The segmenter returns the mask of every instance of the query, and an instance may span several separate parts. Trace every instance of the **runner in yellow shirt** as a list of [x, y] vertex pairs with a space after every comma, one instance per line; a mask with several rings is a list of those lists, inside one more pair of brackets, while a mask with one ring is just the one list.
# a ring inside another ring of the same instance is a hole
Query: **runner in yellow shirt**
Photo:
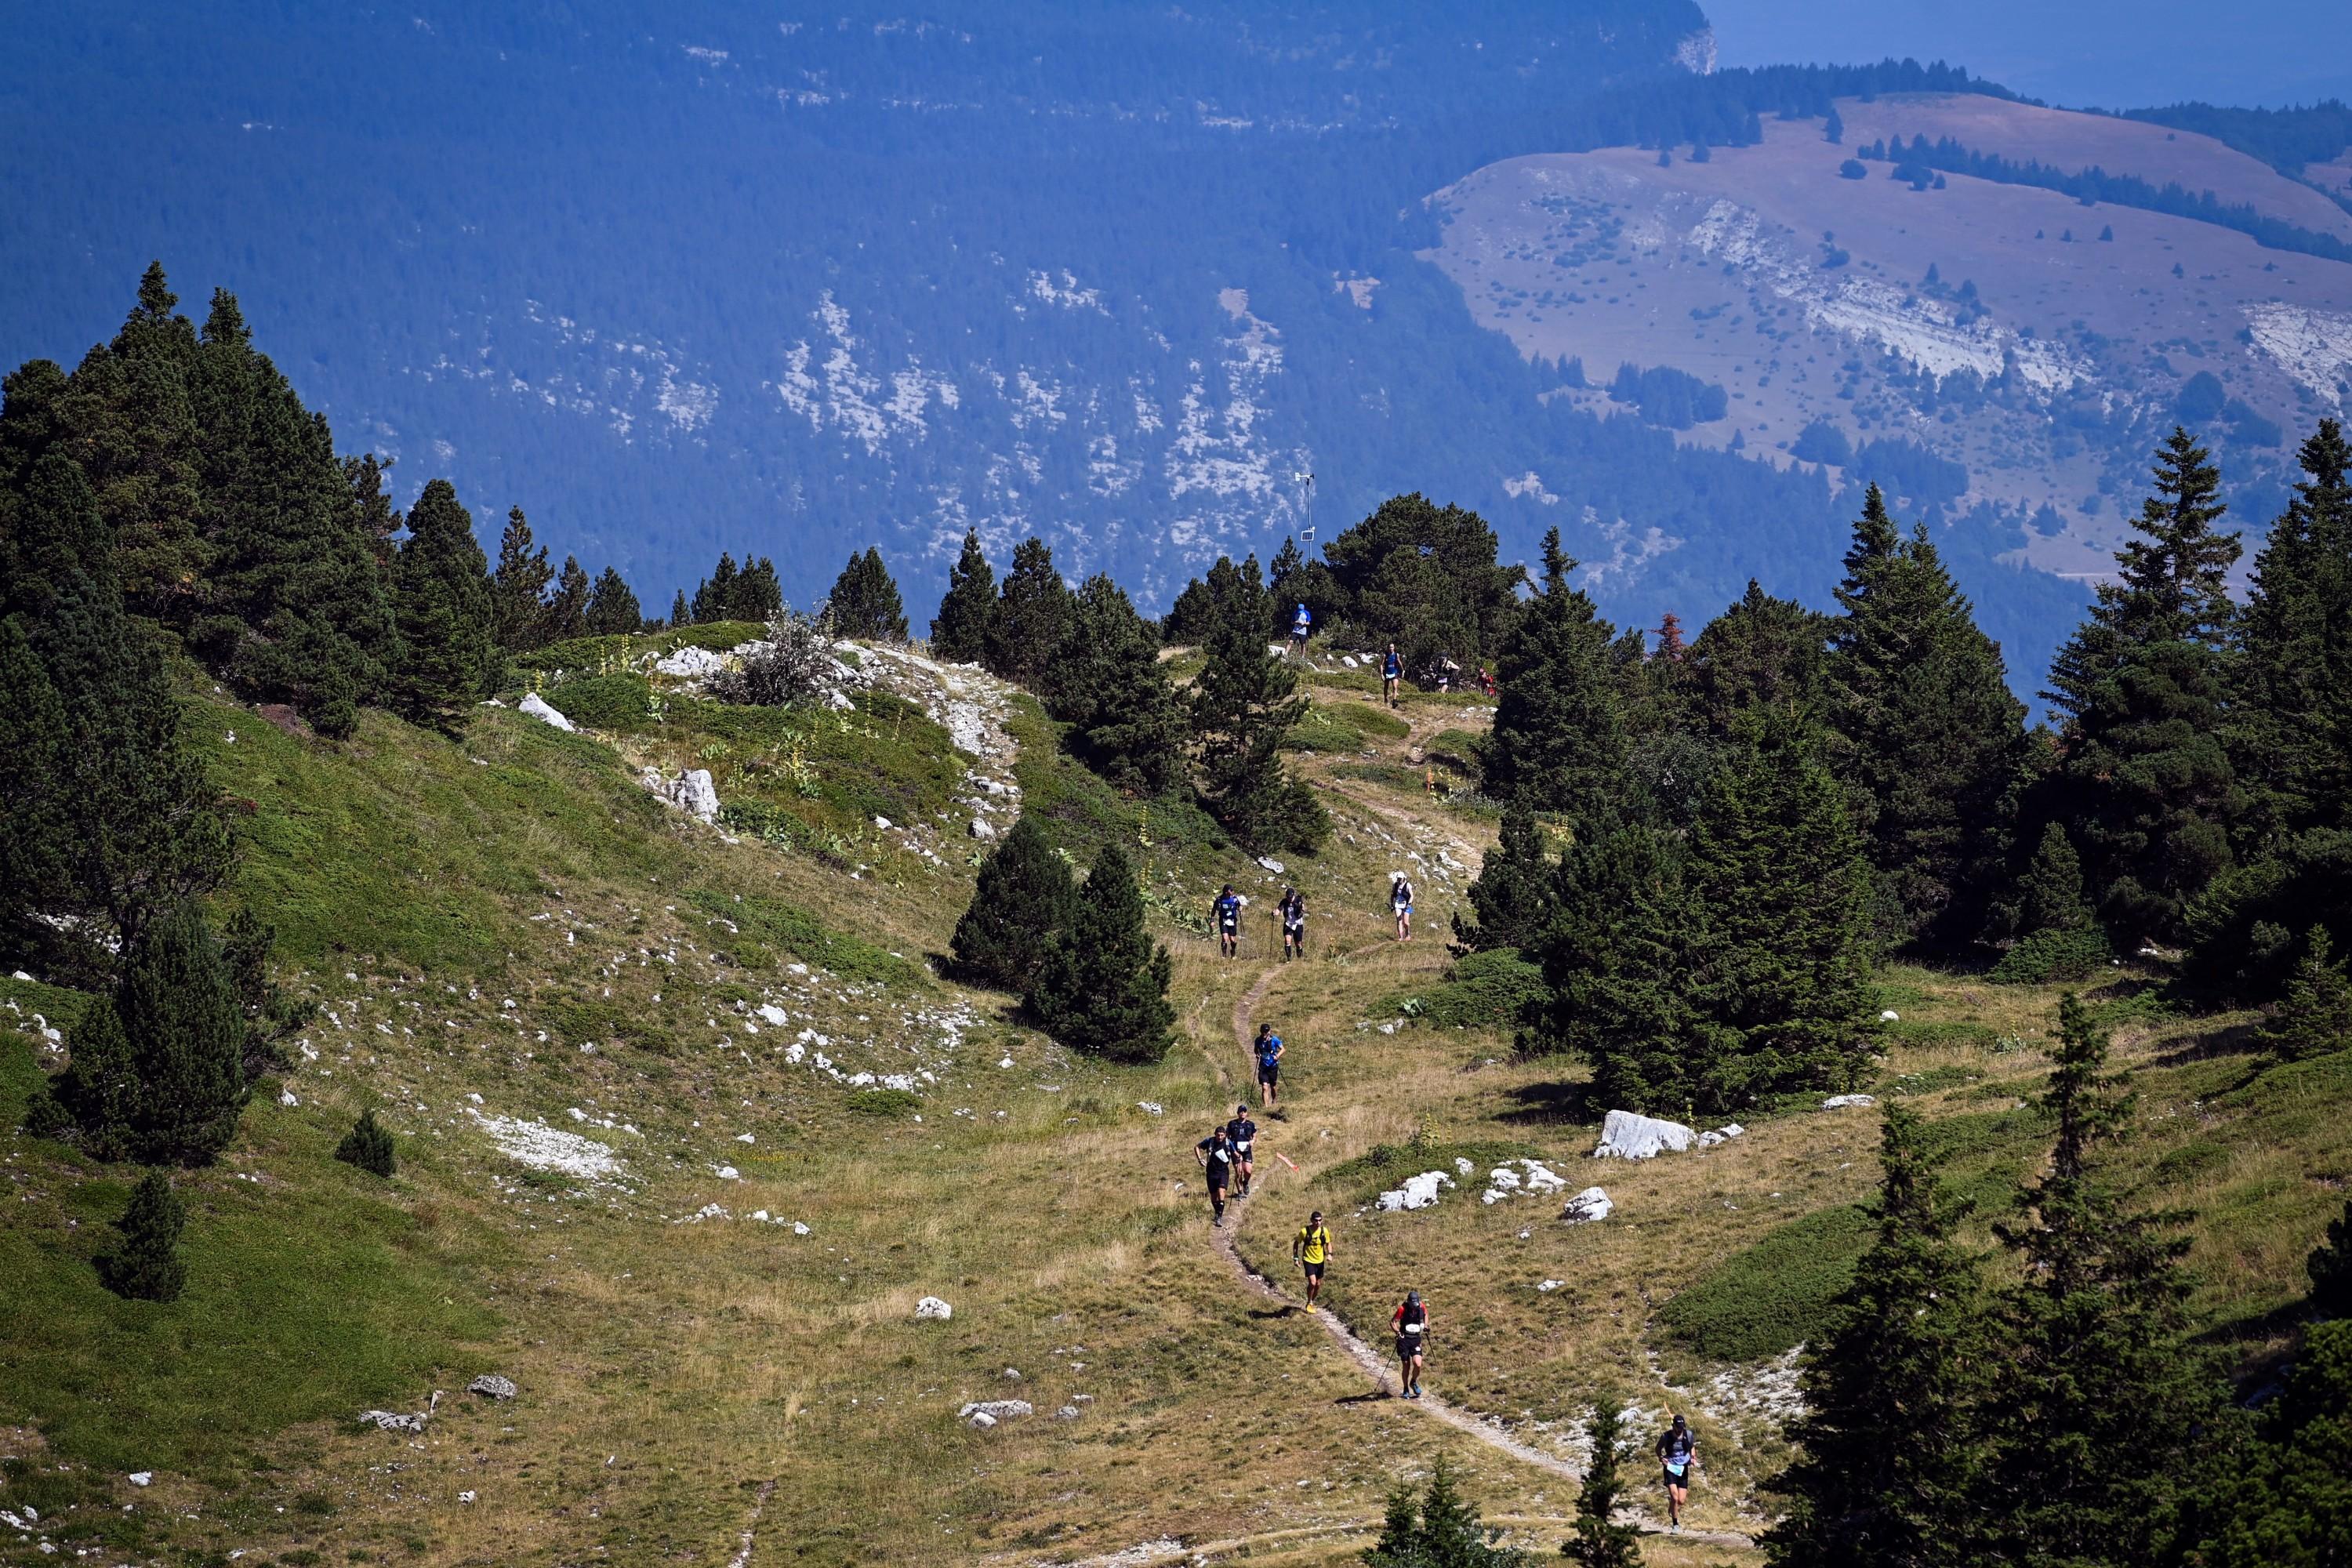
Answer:
[[1332, 1249], [1332, 1240], [1320, 1211], [1314, 1211], [1294, 1238], [1293, 1248], [1294, 1258], [1302, 1266], [1307, 1284], [1307, 1297], [1309, 1306], [1314, 1305], [1319, 1293]]

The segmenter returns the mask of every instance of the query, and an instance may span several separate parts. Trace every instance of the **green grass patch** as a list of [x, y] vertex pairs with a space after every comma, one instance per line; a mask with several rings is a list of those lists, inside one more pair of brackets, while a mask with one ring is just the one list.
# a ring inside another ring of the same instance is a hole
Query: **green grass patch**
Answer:
[[[1328, 753], [1356, 752], [1366, 747], [1368, 736], [1363, 730], [1341, 717], [1335, 709], [1318, 704], [1311, 704], [1282, 739], [1284, 750]], [[1351, 710], [1361, 705], [1343, 704]]]
[[1886, 1026], [1885, 1032], [1890, 1043], [1930, 1048], [1995, 1049], [2000, 1037], [1998, 1030], [1979, 1023], [1957, 1021], [1918, 1021], [1904, 1019]]
[[898, 1089], [883, 1088], [856, 1089], [846, 1096], [846, 1108], [854, 1114], [884, 1119], [902, 1119], [910, 1115], [920, 1107], [920, 1098], [913, 1091]]
[[689, 895], [689, 901], [709, 915], [734, 922], [739, 931], [731, 934], [792, 954], [842, 979], [908, 989], [926, 988], [929, 980], [916, 965], [865, 940], [832, 931], [809, 912], [783, 900], [761, 895], [736, 899], [713, 889], [700, 889]]
[[614, 673], [585, 676], [552, 683], [542, 693], [544, 700], [576, 724], [608, 733], [645, 734], [657, 726], [661, 710], [657, 707], [650, 681], [637, 673]]
[[1499, 950], [1469, 953], [1450, 966], [1437, 984], [1411, 992], [1391, 993], [1375, 1011], [1393, 1011], [1436, 1027], [1510, 1027], [1517, 1022], [1525, 1007], [1539, 1002], [1547, 993], [1540, 968], [1514, 952]]
[[1657, 1321], [1671, 1338], [1692, 1351], [1722, 1362], [1748, 1362], [1774, 1357], [1819, 1334], [1828, 1305], [1851, 1281], [1857, 1260], [1869, 1245], [1876, 1221], [1861, 1205], [1844, 1205], [1810, 1214], [1778, 1226], [1755, 1244], [1726, 1260], [1668, 1301], [1657, 1313]]
[[1480, 772], [1479, 754], [1483, 735], [1458, 728], [1448, 728], [1433, 736], [1424, 747], [1424, 755], [1431, 760], [1474, 776]]
[[[1347, 1193], [1352, 1201], [1368, 1202], [1414, 1175], [1435, 1169], [1466, 1187], [1482, 1178], [1483, 1173], [1500, 1162], [1531, 1156], [1533, 1151], [1526, 1144], [1490, 1141], [1443, 1142], [1427, 1139], [1418, 1132], [1402, 1144], [1379, 1143], [1363, 1154], [1332, 1167], [1317, 1177], [1316, 1186]], [[1471, 1161], [1474, 1175], [1463, 1177], [1455, 1163], [1459, 1158]]]
[[675, 1055], [679, 1044], [669, 1031], [635, 1012], [602, 998], [562, 997], [539, 1004], [539, 1016], [557, 1037], [572, 1047], [593, 1045], [600, 1048], [615, 1044], [628, 1045], [661, 1056]]

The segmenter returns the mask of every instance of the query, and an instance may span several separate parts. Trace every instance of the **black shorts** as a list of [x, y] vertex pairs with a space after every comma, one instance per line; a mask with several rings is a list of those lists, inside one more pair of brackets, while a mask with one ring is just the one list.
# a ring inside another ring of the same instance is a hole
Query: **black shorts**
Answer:
[[1302, 1264], [1305, 1276], [1309, 1281], [1318, 1281], [1323, 1278], [1327, 1265], [1323, 1263], [1307, 1262]]
[[1254, 1161], [1249, 1148], [1244, 1147], [1236, 1150], [1235, 1158], [1235, 1163], [1239, 1166], [1249, 1166]]
[[1284, 929], [1285, 937], [1292, 941], [1303, 942], [1305, 931], [1304, 923], [1286, 925]]
[[1256, 1080], [1262, 1084], [1272, 1085], [1277, 1081], [1279, 1070], [1278, 1063], [1261, 1062], [1256, 1068]]
[[1238, 929], [1237, 924], [1221, 923], [1219, 930], [1219, 934], [1223, 937], [1232, 938], [1238, 938]]
[[1425, 1346], [1420, 1336], [1409, 1337], [1399, 1337], [1396, 1342], [1397, 1352], [1401, 1361], [1408, 1361], [1417, 1355], [1425, 1355]]
[[1683, 1473], [1678, 1476], [1662, 1465], [1662, 1478], [1666, 1487], [1687, 1489], [1690, 1484], [1690, 1472], [1687, 1466]]
[[1213, 1192], [1221, 1192], [1229, 1188], [1231, 1184], [1230, 1172], [1223, 1173], [1210, 1173], [1207, 1177], [1207, 1186]]

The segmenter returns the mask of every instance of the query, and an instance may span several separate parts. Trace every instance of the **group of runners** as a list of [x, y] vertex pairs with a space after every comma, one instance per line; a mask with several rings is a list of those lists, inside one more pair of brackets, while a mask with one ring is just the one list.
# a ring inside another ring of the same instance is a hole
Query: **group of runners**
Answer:
[[[1286, 885], [1275, 909], [1281, 933], [1281, 957], [1284, 962], [1306, 957], [1307, 900], [1295, 886]], [[1228, 882], [1212, 902], [1211, 916], [1222, 956], [1230, 959], [1239, 956], [1245, 899]], [[1391, 873], [1390, 905], [1399, 942], [1411, 942], [1415, 889], [1407, 874], [1401, 871]]]

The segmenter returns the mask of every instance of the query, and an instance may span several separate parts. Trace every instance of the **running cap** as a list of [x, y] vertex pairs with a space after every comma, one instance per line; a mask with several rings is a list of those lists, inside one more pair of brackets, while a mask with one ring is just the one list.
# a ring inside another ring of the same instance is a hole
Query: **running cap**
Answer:
[[1684, 1428], [1686, 1424], [1685, 1416], [1678, 1413], [1673, 1416], [1672, 1426], [1676, 1428]]
[[1421, 1300], [1416, 1290], [1409, 1290], [1406, 1299], [1407, 1305], [1418, 1305]]
[[1310, 1223], [1319, 1221], [1323, 1218], [1321, 1210], [1315, 1210], [1310, 1213]]
[[1245, 1114], [1247, 1110], [1246, 1102], [1243, 1102], [1236, 1105], [1236, 1110], [1237, 1113]]

